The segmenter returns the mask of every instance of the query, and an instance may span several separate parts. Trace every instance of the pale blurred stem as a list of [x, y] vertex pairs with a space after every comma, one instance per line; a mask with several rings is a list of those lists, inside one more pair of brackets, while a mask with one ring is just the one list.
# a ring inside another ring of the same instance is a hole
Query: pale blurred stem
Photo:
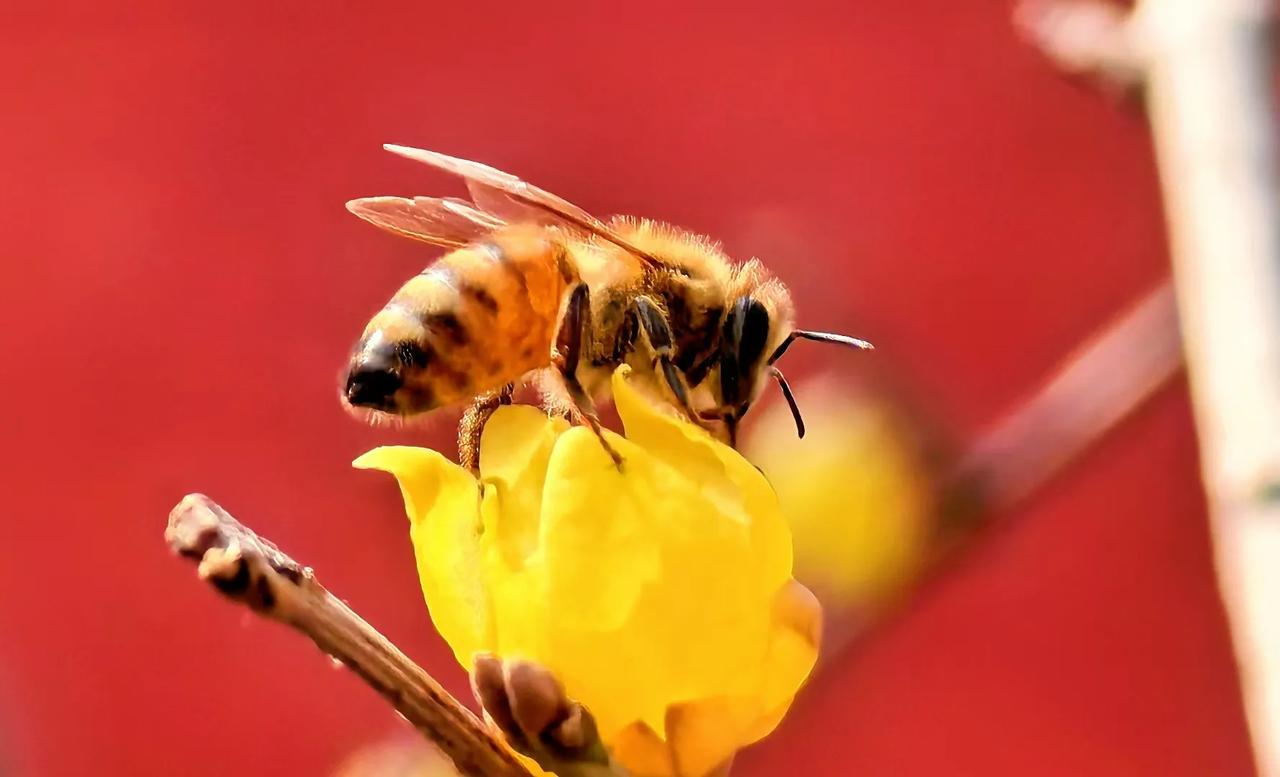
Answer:
[[1006, 511], [1052, 480], [1066, 465], [1116, 427], [1178, 372], [1183, 361], [1173, 289], [1167, 282], [1157, 287], [1068, 356], [1041, 388], [986, 431], [953, 466], [942, 485], [942, 515], [957, 537], [967, 536], [970, 525]]
[[194, 494], [183, 499], [170, 514], [165, 536], [173, 551], [198, 563], [198, 575], [231, 600], [247, 606], [259, 615], [286, 624], [311, 639], [321, 650], [351, 669], [452, 760], [460, 772], [471, 777], [531, 777], [531, 773], [499, 742], [492, 730], [377, 631], [321, 585], [309, 568], [302, 566], [244, 526], [206, 496]]
[[[1183, 363], [1173, 288], [1167, 281], [1154, 289], [1069, 355], [1042, 386], [977, 438], [964, 454], [943, 471], [938, 487], [940, 535], [932, 545], [927, 572], [910, 593], [916, 596], [970, 556], [967, 551], [1000, 523], [999, 518], [1059, 476], [1066, 467], [1130, 416], [1175, 376]], [[827, 661], [862, 642], [869, 628], [884, 627], [901, 607], [886, 611], [869, 621], [845, 619], [831, 623], [825, 640]], [[903, 596], [899, 603], [906, 604], [913, 596]]]
[[[1280, 185], [1276, 164], [1273, 9], [1270, 0], [1140, 0], [1130, 16], [1117, 15], [1111, 36], [1142, 80], [1164, 194], [1178, 300], [1201, 452], [1201, 468], [1209, 503], [1217, 572], [1241, 667], [1243, 693], [1261, 775], [1280, 776], [1280, 619], [1275, 600], [1280, 591], [1280, 356]], [[1081, 45], [1079, 12], [1099, 18], [1098, 3], [1060, 1], [1030, 5], [1018, 17], [1028, 34], [1053, 60], [1070, 66]]]

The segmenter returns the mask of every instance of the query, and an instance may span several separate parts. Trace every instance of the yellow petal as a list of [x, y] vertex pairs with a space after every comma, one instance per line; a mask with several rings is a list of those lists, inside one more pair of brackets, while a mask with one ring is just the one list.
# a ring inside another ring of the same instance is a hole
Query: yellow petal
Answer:
[[665, 703], [660, 683], [633, 683], [636, 676], [651, 677], [662, 669], [648, 643], [627, 627], [642, 593], [662, 576], [662, 562], [653, 523], [655, 463], [649, 455], [612, 433], [608, 440], [624, 458], [624, 473], [620, 473], [591, 430], [579, 426], [561, 436], [549, 462], [543, 500], [538, 565], [546, 596], [549, 647], [543, 662], [566, 683], [566, 691], [592, 709], [602, 730], [612, 732], [636, 719], [660, 719]]
[[656, 459], [675, 467], [689, 480], [699, 485], [704, 494], [730, 513], [741, 515], [742, 499], [729, 478], [722, 460], [715, 449], [721, 446], [707, 432], [680, 419], [671, 408], [658, 404], [635, 389], [629, 381], [630, 369], [624, 365], [614, 372], [611, 383], [614, 401], [626, 432], [626, 438], [645, 450]]
[[363, 469], [376, 469], [392, 473], [398, 480], [411, 524], [410, 532], [423, 591], [432, 620], [464, 666], [469, 666], [475, 652], [490, 649], [492, 637], [488, 598], [480, 578], [480, 537], [479, 494], [477, 484], [471, 474], [434, 451], [409, 446], [390, 446], [373, 449], [355, 460], [353, 466]]
[[800, 583], [790, 580], [777, 592], [773, 607], [773, 624], [766, 661], [760, 672], [763, 682], [758, 698], [767, 712], [756, 720], [750, 731], [744, 734], [743, 744], [754, 742], [770, 733], [781, 720], [798, 691], [808, 678], [817, 660], [822, 635], [822, 609], [816, 597]]
[[549, 458], [558, 438], [569, 426], [563, 419], [549, 419], [545, 412], [531, 406], [513, 405], [499, 408], [486, 424], [481, 441], [483, 482], [494, 487], [493, 521], [486, 528], [486, 542], [494, 541], [511, 570], [519, 570], [537, 547], [544, 485]]
[[796, 692], [807, 677], [816, 660], [821, 628], [821, 611], [816, 599], [802, 586], [792, 580], [777, 592], [773, 609], [773, 623], [768, 652], [764, 662], [753, 668], [751, 675], [759, 684], [756, 692], [737, 695], [725, 695], [674, 705], [668, 710], [666, 732], [678, 774], [698, 777], [709, 773], [724, 763], [739, 749], [760, 739], [772, 731], [784, 716]]
[[502, 482], [512, 489], [522, 482], [544, 479], [546, 462], [559, 435], [569, 428], [568, 422], [559, 418], [549, 418], [545, 412], [535, 407], [522, 405], [511, 405], [498, 408], [486, 424], [481, 440], [483, 479]]
[[791, 575], [792, 565], [790, 530], [778, 509], [777, 497], [768, 481], [759, 470], [738, 452], [716, 440], [704, 430], [684, 420], [669, 407], [655, 403], [633, 387], [629, 381], [630, 369], [624, 366], [615, 371], [611, 385], [615, 402], [626, 431], [627, 438], [677, 469], [683, 477], [699, 487], [723, 514], [750, 525], [758, 555], [753, 564], [753, 571], [760, 584], [772, 591]]
[[758, 715], [756, 705], [749, 699], [730, 699], [719, 697], [674, 706], [669, 710], [667, 724], [669, 745], [677, 773], [683, 777], [704, 777], [725, 763], [745, 744], [742, 739], [744, 732], [751, 727]]
[[623, 766], [631, 777], [673, 777], [677, 774], [669, 745], [644, 723], [637, 722], [628, 726], [616, 735], [610, 745], [610, 754], [615, 762]]
[[593, 433], [585, 427], [575, 427], [561, 436], [548, 463], [542, 509], [540, 547], [544, 557], [549, 597], [565, 606], [558, 614], [560, 625], [602, 631], [614, 630], [628, 617], [643, 585], [655, 580], [661, 572], [657, 544], [650, 520], [655, 501], [652, 458], [632, 444], [612, 433], [606, 433], [611, 444], [623, 457], [625, 474], [618, 469]]
[[[537, 557], [517, 556], [510, 552], [510, 542], [502, 538], [513, 530], [503, 528], [504, 524], [520, 523], [529, 520], [528, 516], [507, 511], [496, 484], [486, 482], [480, 509], [484, 531], [481, 541], [482, 561], [482, 580], [489, 598], [494, 628], [492, 649], [496, 654], [509, 658], [526, 658], [545, 664], [548, 638], [548, 598]], [[533, 527], [535, 541], [537, 525]]]

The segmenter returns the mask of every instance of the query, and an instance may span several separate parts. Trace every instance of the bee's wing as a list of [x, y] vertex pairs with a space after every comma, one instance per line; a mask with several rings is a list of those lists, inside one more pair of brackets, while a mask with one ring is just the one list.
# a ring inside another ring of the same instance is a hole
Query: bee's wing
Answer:
[[347, 209], [356, 216], [377, 226], [399, 235], [450, 248], [458, 248], [481, 238], [493, 230], [504, 225], [503, 220], [479, 210], [469, 203], [455, 198], [416, 197], [411, 199], [390, 196], [353, 199], [346, 204]]
[[479, 163], [421, 149], [388, 144], [383, 147], [393, 153], [435, 167], [463, 178], [477, 206], [488, 214], [510, 222], [527, 222], [553, 224], [597, 236], [623, 248], [651, 266], [662, 265], [656, 257], [629, 243], [610, 227], [582, 209], [557, 196], [530, 184], [513, 175]]

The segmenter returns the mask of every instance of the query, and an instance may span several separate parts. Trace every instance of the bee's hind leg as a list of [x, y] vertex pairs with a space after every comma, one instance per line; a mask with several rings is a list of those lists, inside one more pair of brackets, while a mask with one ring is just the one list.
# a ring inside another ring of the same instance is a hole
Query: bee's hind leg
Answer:
[[552, 355], [552, 364], [557, 371], [566, 391], [571, 407], [578, 420], [586, 423], [596, 435], [605, 450], [618, 468], [622, 468], [622, 458], [604, 436], [594, 403], [577, 376], [577, 369], [583, 354], [584, 343], [590, 342], [590, 304], [588, 288], [583, 282], [573, 288], [563, 319], [560, 323]]
[[509, 383], [499, 389], [477, 396], [463, 414], [460, 421], [458, 433], [459, 464], [469, 469], [474, 473], [479, 471], [480, 443], [484, 427], [499, 406], [511, 403], [515, 384]]

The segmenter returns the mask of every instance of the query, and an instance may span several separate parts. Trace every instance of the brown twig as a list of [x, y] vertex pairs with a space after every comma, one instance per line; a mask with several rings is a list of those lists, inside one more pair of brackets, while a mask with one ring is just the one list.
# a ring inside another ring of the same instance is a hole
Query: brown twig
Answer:
[[349, 667], [395, 707], [406, 719], [448, 756], [461, 773], [475, 777], [532, 777], [530, 773], [497, 738], [488, 727], [383, 636], [319, 583], [310, 569], [295, 562], [272, 543], [256, 535], [206, 496], [192, 493], [171, 511], [165, 538], [175, 552], [198, 563], [198, 575], [230, 599], [246, 605], [259, 614], [292, 627], [311, 639], [321, 650]]

